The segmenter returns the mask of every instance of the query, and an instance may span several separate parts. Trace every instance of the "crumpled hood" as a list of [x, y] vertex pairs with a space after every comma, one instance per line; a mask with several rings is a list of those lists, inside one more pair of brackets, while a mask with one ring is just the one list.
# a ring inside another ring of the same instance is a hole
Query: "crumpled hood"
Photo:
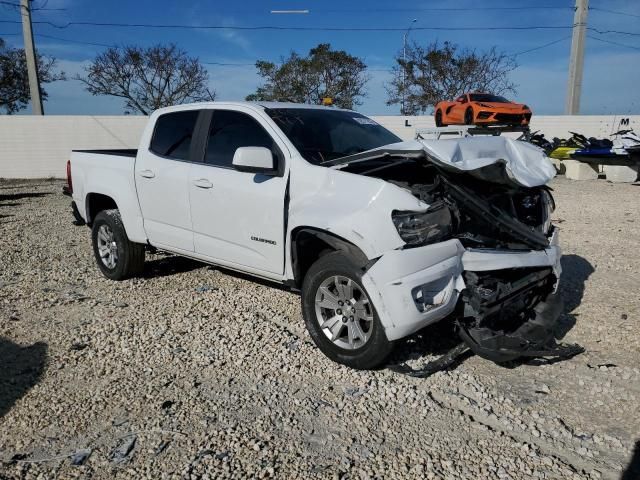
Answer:
[[333, 161], [331, 163], [336, 166], [343, 164], [357, 162], [388, 155], [400, 156], [404, 155], [414, 158], [424, 157], [428, 161], [432, 162], [449, 171], [463, 171], [485, 181], [527, 187], [533, 187], [547, 184], [556, 174], [555, 168], [542, 149], [529, 143], [499, 136], [479, 136], [453, 139], [435, 140], [417, 140], [395, 143]]
[[490, 181], [498, 181], [494, 168], [489, 167], [496, 165], [500, 166], [509, 179], [520, 186], [531, 187], [547, 184], [556, 174], [555, 168], [542, 149], [529, 143], [499, 136], [492, 137], [468, 137], [460, 139], [436, 140], [425, 140], [415, 141], [422, 145], [430, 160], [448, 169], [463, 170], [479, 178]]

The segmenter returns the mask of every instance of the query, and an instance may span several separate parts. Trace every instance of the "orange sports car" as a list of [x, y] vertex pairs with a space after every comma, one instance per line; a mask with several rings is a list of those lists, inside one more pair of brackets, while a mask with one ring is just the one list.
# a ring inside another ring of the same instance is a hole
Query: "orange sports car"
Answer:
[[531, 111], [527, 105], [512, 102], [500, 96], [487, 93], [470, 93], [459, 96], [454, 102], [442, 101], [435, 106], [435, 120], [436, 126], [457, 125], [463, 124], [468, 125], [502, 124], [513, 125], [528, 125], [532, 115]]

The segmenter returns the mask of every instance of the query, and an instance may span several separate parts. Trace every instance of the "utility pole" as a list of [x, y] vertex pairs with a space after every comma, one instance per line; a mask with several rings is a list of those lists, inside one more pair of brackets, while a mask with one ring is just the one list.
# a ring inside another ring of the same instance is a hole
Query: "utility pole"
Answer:
[[588, 6], [588, 0], [576, 0], [575, 8], [569, 69], [568, 85], [565, 109], [565, 114], [574, 115], [579, 113], [580, 105], [580, 99], [582, 86], [584, 55], [586, 26], [587, 22]]
[[32, 113], [35, 115], [44, 115], [41, 95], [36, 56], [32, 29], [31, 14], [29, 0], [20, 0], [20, 9], [22, 21], [24, 46], [25, 51], [32, 107]]
[[402, 70], [402, 87], [401, 110], [401, 115], [405, 115], [405, 100], [406, 78], [406, 54], [407, 38], [414, 23], [417, 22], [417, 19], [413, 19], [408, 28], [405, 32], [403, 36], [403, 62], [404, 64]]

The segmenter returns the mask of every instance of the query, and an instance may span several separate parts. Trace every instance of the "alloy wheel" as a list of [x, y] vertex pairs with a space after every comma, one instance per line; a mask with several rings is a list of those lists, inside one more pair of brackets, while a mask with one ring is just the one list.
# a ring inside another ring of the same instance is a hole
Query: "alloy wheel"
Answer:
[[108, 225], [104, 224], [99, 227], [97, 238], [98, 251], [102, 262], [108, 269], [115, 269], [118, 259], [118, 249], [112, 229]]
[[315, 306], [316, 318], [325, 336], [336, 346], [350, 350], [357, 349], [365, 345], [371, 336], [373, 325], [373, 308], [368, 297], [362, 288], [350, 278], [344, 276], [336, 275], [324, 280], [317, 289], [315, 300]]

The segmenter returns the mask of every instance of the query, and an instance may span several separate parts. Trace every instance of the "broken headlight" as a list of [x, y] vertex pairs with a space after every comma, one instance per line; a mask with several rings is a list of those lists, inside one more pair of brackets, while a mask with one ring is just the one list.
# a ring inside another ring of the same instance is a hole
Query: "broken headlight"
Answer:
[[439, 242], [450, 236], [452, 227], [452, 218], [450, 210], [444, 202], [437, 202], [432, 205], [424, 212], [402, 211], [394, 211], [392, 214], [392, 220], [401, 238], [410, 246], [419, 246], [427, 244]]
[[553, 198], [551, 194], [548, 190], [543, 189], [541, 193], [542, 211], [542, 217], [543, 222], [542, 227], [542, 232], [546, 234], [549, 232], [551, 225], [551, 218], [552, 214], [555, 209], [555, 203]]

